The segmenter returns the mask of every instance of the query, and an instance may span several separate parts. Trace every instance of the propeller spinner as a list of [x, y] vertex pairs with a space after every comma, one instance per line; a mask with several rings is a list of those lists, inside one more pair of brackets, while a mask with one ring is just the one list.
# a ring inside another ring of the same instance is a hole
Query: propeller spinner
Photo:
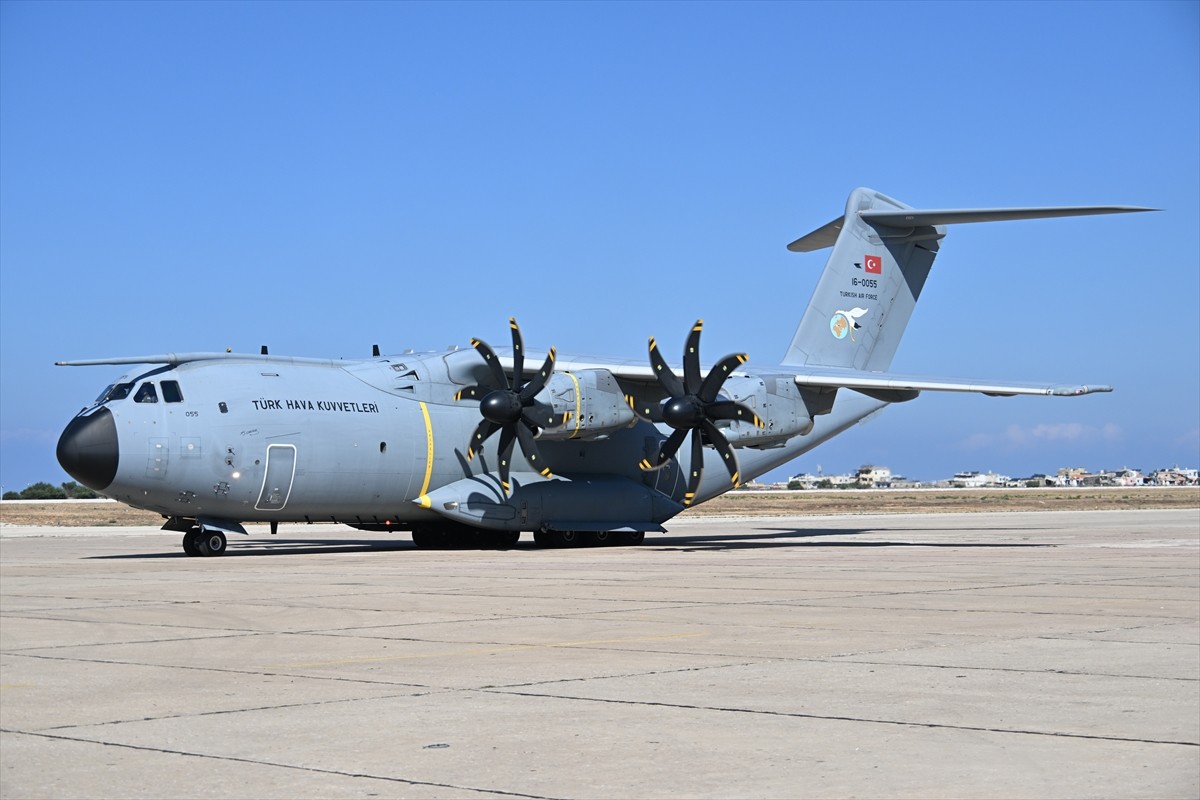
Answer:
[[551, 471], [545, 467], [534, 437], [539, 429], [560, 424], [550, 405], [538, 402], [533, 399], [545, 386], [554, 369], [556, 351], [552, 346], [540, 371], [526, 383], [524, 373], [524, 347], [519, 327], [514, 318], [509, 318], [513, 347], [513, 369], [510, 383], [494, 351], [486, 342], [472, 338], [471, 344], [483, 358], [488, 367], [490, 380], [486, 383], [467, 387], [456, 393], [455, 400], [477, 399], [483, 419], [473, 433], [467, 451], [468, 462], [481, 450], [484, 442], [499, 430], [499, 474], [502, 490], [508, 494], [512, 451], [516, 442], [520, 443], [523, 454], [533, 469], [545, 477], [551, 477]]
[[699, 356], [699, 341], [704, 321], [698, 320], [687, 338], [683, 359], [684, 375], [682, 382], [672, 371], [661, 354], [653, 337], [649, 338], [649, 357], [657, 380], [668, 396], [654, 416], [675, 430], [661, 446], [656, 460], [644, 459], [639, 466], [646, 471], [659, 469], [668, 463], [691, 431], [691, 472], [683, 502], [686, 507], [692, 503], [699, 488], [703, 469], [703, 444], [709, 443], [720, 453], [735, 488], [740, 485], [738, 462], [733, 448], [714, 422], [718, 420], [747, 421], [760, 428], [764, 427], [763, 421], [747, 406], [733, 401], [717, 400], [717, 395], [734, 368], [746, 362], [749, 358], [745, 353], [724, 356], [702, 380]]

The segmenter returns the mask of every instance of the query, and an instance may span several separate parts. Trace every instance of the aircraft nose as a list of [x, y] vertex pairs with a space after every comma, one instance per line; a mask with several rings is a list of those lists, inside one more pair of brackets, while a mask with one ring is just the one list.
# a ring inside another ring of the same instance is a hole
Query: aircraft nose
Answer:
[[59, 463], [68, 474], [84, 485], [96, 491], [102, 491], [111, 484], [117, 472], [119, 456], [117, 429], [112, 413], [105, 407], [86, 417], [76, 417], [68, 425], [60, 437], [56, 453]]

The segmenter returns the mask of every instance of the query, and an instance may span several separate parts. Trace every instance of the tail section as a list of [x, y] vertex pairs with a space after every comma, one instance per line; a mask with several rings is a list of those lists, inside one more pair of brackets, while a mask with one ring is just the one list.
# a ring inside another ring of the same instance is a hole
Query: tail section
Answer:
[[788, 245], [789, 250], [803, 252], [834, 246], [832, 252], [783, 362], [787, 364], [849, 367], [861, 370], [887, 370], [930, 270], [945, 229], [931, 225], [899, 229], [877, 227], [864, 220], [861, 213], [878, 210], [897, 211], [910, 207], [869, 189], [859, 188], [850, 193], [844, 216]]
[[789, 251], [807, 252], [832, 246], [832, 252], [782, 364], [839, 367], [870, 371], [885, 371], [889, 367], [928, 276], [948, 224], [1148, 211], [1153, 209], [1124, 206], [1102, 206], [1038, 208], [918, 210], [872, 190], [860, 187], [850, 194], [844, 215], [788, 245]]

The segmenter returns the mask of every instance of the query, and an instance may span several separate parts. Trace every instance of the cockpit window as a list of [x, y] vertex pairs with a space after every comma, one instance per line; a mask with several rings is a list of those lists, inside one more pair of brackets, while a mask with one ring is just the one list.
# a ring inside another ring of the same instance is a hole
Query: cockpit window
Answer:
[[163, 400], [167, 403], [178, 403], [183, 401], [182, 394], [177, 381], [169, 380], [163, 380], [161, 385]]
[[133, 386], [133, 382], [110, 385], [98, 399], [97, 404], [110, 401], [123, 399], [128, 396]]
[[135, 402], [140, 403], [158, 403], [158, 398], [154, 383], [150, 382], [144, 382], [138, 390], [134, 398]]

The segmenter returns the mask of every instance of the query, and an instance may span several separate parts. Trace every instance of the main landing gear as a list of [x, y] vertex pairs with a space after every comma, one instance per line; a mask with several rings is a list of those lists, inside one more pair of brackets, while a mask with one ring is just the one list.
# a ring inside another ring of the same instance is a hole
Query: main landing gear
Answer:
[[227, 538], [223, 532], [215, 530], [204, 530], [198, 527], [190, 530], [183, 535], [183, 550], [189, 556], [203, 556], [207, 557], [224, 555], [227, 547]]
[[[417, 548], [442, 550], [463, 549], [511, 549], [517, 545], [520, 537], [520, 532], [483, 530], [462, 525], [430, 525], [417, 525], [411, 533], [413, 543]], [[534, 543], [541, 548], [562, 548], [616, 546], [635, 546], [643, 543], [645, 533], [639, 532], [539, 531], [534, 533]]]
[[561, 531], [546, 530], [534, 532], [534, 543], [543, 548], [564, 548], [614, 546], [635, 546], [643, 543], [645, 534], [641, 531], [631, 532], [617, 532]]
[[483, 530], [461, 525], [419, 525], [412, 530], [411, 537], [414, 545], [421, 549], [449, 550], [454, 549], [510, 549], [516, 546], [520, 537], [520, 532]]

